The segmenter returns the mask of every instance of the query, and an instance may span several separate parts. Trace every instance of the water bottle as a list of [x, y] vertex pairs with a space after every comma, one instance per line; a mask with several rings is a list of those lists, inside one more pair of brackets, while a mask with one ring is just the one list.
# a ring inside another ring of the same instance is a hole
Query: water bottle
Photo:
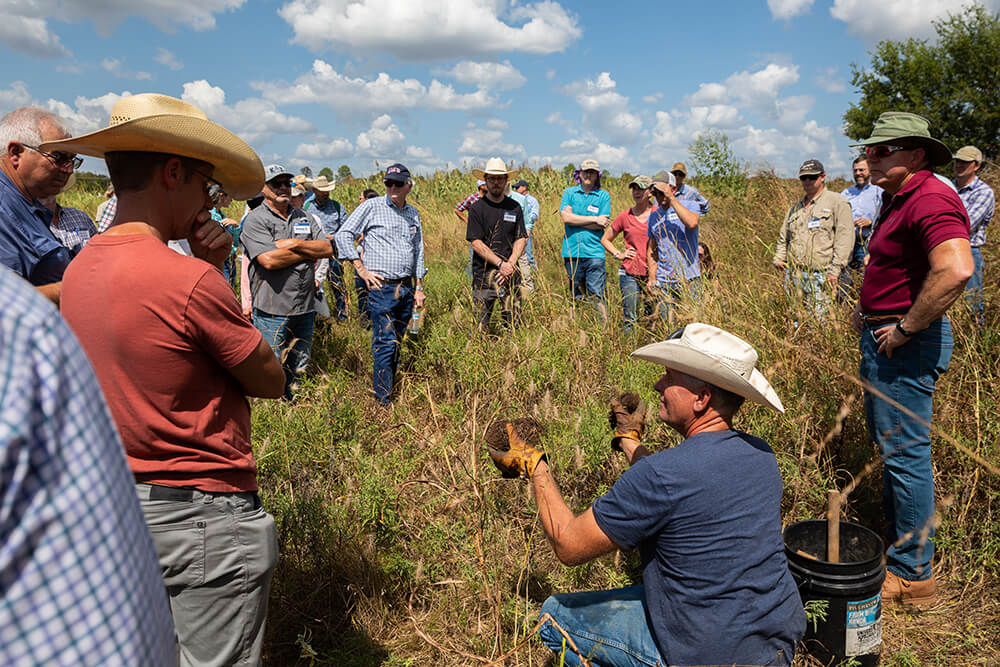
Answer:
[[409, 334], [413, 336], [418, 336], [420, 333], [422, 325], [422, 308], [418, 309], [415, 309], [413, 313], [407, 329]]

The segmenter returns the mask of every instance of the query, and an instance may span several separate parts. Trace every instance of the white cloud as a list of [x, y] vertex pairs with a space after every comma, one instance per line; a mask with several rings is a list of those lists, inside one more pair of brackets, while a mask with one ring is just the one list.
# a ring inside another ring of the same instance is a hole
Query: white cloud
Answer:
[[172, 30], [175, 25], [184, 25], [196, 30], [208, 30], [216, 28], [215, 14], [243, 6], [245, 0], [152, 0], [138, 3], [125, 0], [33, 0], [27, 1], [7, 0], [0, 3], [3, 19], [0, 23], [0, 41], [15, 51], [38, 57], [52, 58], [69, 56], [70, 52], [62, 45], [58, 36], [50, 28], [48, 20], [53, 17], [65, 22], [91, 21], [100, 34], [107, 36], [126, 18], [136, 16], [147, 20], [163, 30]]
[[296, 149], [295, 156], [305, 164], [315, 161], [353, 157], [354, 147], [350, 140], [343, 138], [331, 138], [320, 136], [316, 142], [300, 144]]
[[573, 163], [578, 165], [582, 161], [589, 158], [598, 160], [602, 169], [617, 170], [633, 167], [627, 148], [620, 146], [614, 146], [601, 141], [592, 135], [586, 135], [565, 140], [559, 145], [563, 153], [556, 161], [562, 164]]
[[460, 162], [478, 164], [493, 156], [500, 156], [506, 161], [523, 159], [526, 154], [524, 146], [504, 140], [504, 133], [508, 128], [506, 123], [493, 121], [488, 121], [486, 129], [480, 128], [471, 123], [461, 132], [462, 140], [457, 150]]
[[174, 71], [179, 70], [183, 68], [183, 64], [179, 62], [174, 54], [170, 51], [164, 48], [160, 47], [154, 57], [154, 61]]
[[140, 80], [150, 80], [153, 78], [151, 74], [143, 71], [135, 72], [122, 68], [122, 60], [117, 58], [106, 58], [101, 61], [101, 68], [112, 74], [117, 78], [130, 78]]
[[827, 93], [843, 93], [847, 90], [846, 80], [840, 75], [838, 66], [833, 66], [825, 68], [820, 68], [814, 82]]
[[754, 71], [746, 70], [732, 74], [721, 83], [716, 82], [702, 83], [697, 91], [683, 99], [683, 103], [692, 107], [724, 105], [734, 105], [739, 108], [751, 110], [770, 120], [786, 124], [790, 122], [799, 123], [802, 115], [811, 107], [812, 99], [804, 96], [782, 99], [780, 95], [783, 89], [797, 82], [799, 78], [798, 65], [772, 63]]
[[[932, 21], [945, 18], [949, 14], [960, 14], [971, 0], [883, 0], [879, 3], [866, 0], [835, 0], [829, 12], [834, 18], [844, 22], [849, 32], [872, 44], [884, 39], [897, 40], [909, 38], [933, 38], [936, 34]], [[979, 0], [987, 9], [994, 12], [1000, 10], [1000, 0]]]
[[550, 81], [553, 80], [556, 74], [556, 71], [552, 69], [548, 69], [547, 71], [546, 69], [545, 75], [546, 79]]
[[685, 98], [685, 102], [692, 105], [709, 105], [728, 101], [730, 97], [726, 86], [718, 83], [701, 83], [697, 92]]
[[660, 101], [663, 97], [663, 93], [659, 92], [658, 93], [647, 95], [642, 97], [642, 101], [647, 104], [654, 104]]
[[277, 105], [291, 102], [324, 104], [337, 111], [378, 113], [419, 108], [435, 110], [466, 110], [486, 108], [497, 104], [497, 100], [484, 88], [472, 93], [457, 93], [452, 86], [443, 84], [435, 79], [427, 86], [415, 79], [394, 79], [383, 71], [373, 79], [347, 76], [338, 72], [325, 61], [316, 59], [313, 63], [311, 71], [298, 77], [294, 82], [252, 82], [251, 86]]
[[74, 107], [60, 100], [50, 99], [43, 105], [66, 120], [75, 134], [87, 133], [107, 126], [112, 106], [120, 99], [132, 95], [130, 91], [123, 91], [119, 94], [110, 92], [98, 97], [90, 98], [79, 96], [74, 99]]
[[468, 85], [474, 85], [480, 88], [489, 89], [507, 90], [519, 88], [525, 83], [526, 79], [519, 70], [512, 66], [508, 60], [502, 63], [463, 61], [458, 63], [450, 70], [435, 72], [452, 78], [460, 83]]
[[580, 37], [582, 31], [576, 18], [555, 1], [545, 0], [529, 5], [510, 4], [501, 0], [437, 0], [433, 2], [397, 2], [393, 0], [291, 0], [277, 12], [294, 29], [295, 41], [318, 53], [328, 48], [352, 52], [364, 51], [391, 55], [403, 61], [424, 61], [512, 52], [546, 54], [561, 51]]
[[183, 84], [182, 99], [200, 108], [212, 120], [222, 125], [248, 142], [265, 141], [273, 135], [287, 133], [292, 134], [313, 131], [312, 125], [301, 118], [286, 115], [278, 111], [273, 102], [258, 98], [248, 98], [231, 105], [225, 104], [225, 93], [223, 89], [204, 80], [198, 80]]
[[71, 55], [68, 49], [61, 44], [59, 37], [50, 31], [44, 18], [44, 13], [28, 12], [34, 7], [28, 3], [4, 4], [3, 9], [5, 14], [0, 24], [0, 41], [14, 51], [41, 58], [57, 58]]
[[777, 20], [788, 20], [794, 17], [807, 13], [812, 7], [814, 0], [768, 0], [767, 4], [773, 18]]
[[28, 93], [26, 85], [23, 81], [15, 81], [10, 84], [10, 88], [6, 90], [0, 90], [0, 109], [7, 111], [24, 106], [29, 105], [32, 100], [31, 95]]
[[637, 115], [628, 111], [629, 98], [618, 93], [616, 89], [617, 85], [608, 72], [602, 72], [596, 78], [574, 83], [564, 89], [567, 94], [571, 94], [583, 111], [583, 126], [598, 132], [609, 140], [618, 143], [629, 143], [637, 139], [642, 129], [642, 121]]

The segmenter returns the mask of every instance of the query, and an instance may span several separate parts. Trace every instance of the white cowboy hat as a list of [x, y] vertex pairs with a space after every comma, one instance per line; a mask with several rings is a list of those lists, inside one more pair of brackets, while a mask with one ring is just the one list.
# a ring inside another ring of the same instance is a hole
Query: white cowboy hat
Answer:
[[779, 398], [767, 380], [756, 368], [758, 356], [753, 347], [742, 339], [719, 328], [701, 323], [691, 323], [667, 340], [647, 345], [632, 352], [631, 356], [668, 367], [732, 392], [754, 402], [783, 413], [784, 409]]
[[314, 190], [325, 192], [330, 192], [334, 190], [336, 186], [336, 182], [330, 182], [324, 174], [312, 180], [310, 187]]
[[235, 199], [244, 200], [260, 192], [264, 180], [263, 167], [259, 158], [252, 148], [236, 135], [210, 120], [200, 109], [184, 101], [161, 94], [145, 93], [120, 99], [113, 105], [108, 127], [80, 136], [41, 144], [41, 150], [69, 152], [103, 158], [106, 153], [118, 151], [133, 151], [154, 152], [193, 158], [212, 164], [214, 168], [213, 175]]
[[472, 174], [478, 179], [485, 179], [485, 175], [505, 175], [510, 176], [517, 173], [508, 169], [502, 158], [498, 157], [493, 157], [487, 161], [484, 169], [473, 169]]

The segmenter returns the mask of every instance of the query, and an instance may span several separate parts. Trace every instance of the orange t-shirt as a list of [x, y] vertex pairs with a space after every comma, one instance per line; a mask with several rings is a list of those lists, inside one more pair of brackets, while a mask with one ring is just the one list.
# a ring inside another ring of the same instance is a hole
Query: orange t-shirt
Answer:
[[152, 236], [139, 234], [123, 236], [96, 235], [67, 268], [62, 283], [61, 312], [82, 344], [94, 368], [125, 447], [128, 460], [137, 481], [206, 491], [239, 492], [256, 490], [256, 466], [250, 443], [250, 408], [241, 385], [228, 370], [247, 359], [259, 343], [262, 334], [241, 316], [239, 304], [221, 273], [206, 262], [178, 254]]

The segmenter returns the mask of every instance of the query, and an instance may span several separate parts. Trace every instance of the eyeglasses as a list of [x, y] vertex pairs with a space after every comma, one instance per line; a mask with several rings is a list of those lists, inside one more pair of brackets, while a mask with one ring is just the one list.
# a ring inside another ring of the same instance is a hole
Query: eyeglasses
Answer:
[[802, 181], [814, 181], [819, 178], [820, 175], [801, 175], [803, 176], [799, 176], [799, 180]]
[[389, 180], [383, 182], [385, 187], [388, 189], [393, 187], [402, 188], [407, 184], [394, 181], [387, 181]]
[[889, 157], [892, 153], [911, 149], [903, 146], [887, 145], [877, 145], [873, 146], [865, 146], [865, 154], [867, 158], [884, 159]]
[[40, 150], [38, 147], [23, 143], [21, 145], [34, 151], [44, 156], [58, 168], [64, 168], [71, 165], [74, 170], [80, 167], [84, 163], [84, 159], [73, 154], [63, 153], [51, 153]]
[[217, 185], [220, 189], [220, 193], [224, 194], [224, 189], [222, 183], [208, 175], [198, 170], [193, 170], [195, 174], [199, 175], [205, 179], [204, 187], [206, 195], [210, 195], [209, 189], [213, 185]]

